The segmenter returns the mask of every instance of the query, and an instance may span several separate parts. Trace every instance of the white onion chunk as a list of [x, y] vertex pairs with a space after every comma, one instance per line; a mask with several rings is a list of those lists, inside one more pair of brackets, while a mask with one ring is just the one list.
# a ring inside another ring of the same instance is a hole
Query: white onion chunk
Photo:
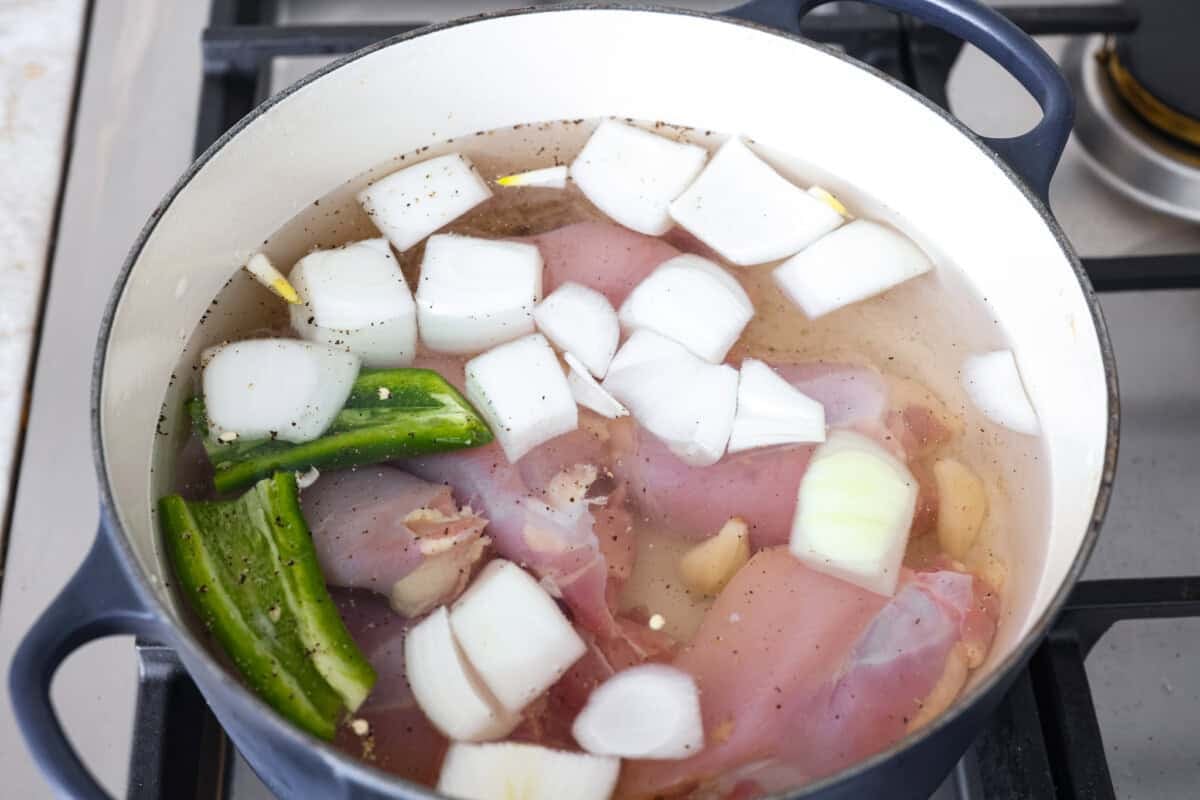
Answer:
[[614, 419], [628, 415], [629, 411], [595, 380], [584, 365], [569, 352], [563, 355], [569, 369], [567, 376], [568, 383], [577, 403], [609, 419]]
[[407, 633], [404, 642], [406, 676], [417, 704], [438, 730], [451, 739], [461, 741], [485, 741], [506, 736], [520, 722], [520, 715], [505, 710], [481, 681], [462, 653], [452, 634], [447, 609], [443, 606], [436, 609]]
[[492, 744], [452, 744], [444, 760], [437, 788], [440, 794], [462, 800], [587, 800], [609, 800], [615, 788], [621, 764], [618, 759], [550, 749], [531, 744], [505, 742]]
[[730, 262], [742, 266], [759, 264], [793, 255], [840, 225], [844, 218], [829, 205], [785, 179], [736, 137], [726, 142], [691, 186], [670, 205], [670, 213], [675, 221]]
[[719, 266], [696, 255], [682, 255], [664, 262], [634, 288], [619, 310], [620, 323], [628, 330], [652, 330], [683, 345], [696, 355], [712, 363], [721, 363], [754, 314], [753, 304], [739, 282]]
[[698, 690], [694, 680], [689, 674], [674, 667], [658, 664], [646, 664], [622, 670], [592, 691], [586, 704], [573, 723], [572, 734], [581, 747], [592, 754], [642, 759], [683, 759], [698, 753], [704, 748], [704, 734]]
[[236, 342], [207, 350], [204, 358], [203, 391], [211, 435], [222, 441], [273, 437], [283, 441], [299, 443], [316, 439], [327, 429], [346, 402], [360, 367], [360, 358], [343, 350], [293, 339], [258, 339]]
[[514, 462], [539, 444], [576, 428], [578, 424], [577, 407], [569, 385], [553, 350], [541, 334], [532, 334], [516, 341], [499, 346], [467, 362], [465, 369], [465, 393], [487, 422], [509, 461]]
[[650, 330], [639, 330], [634, 333], [615, 356], [602, 387], [628, 408], [637, 421], [648, 431], [662, 440], [677, 457], [692, 466], [706, 466], [717, 462], [724, 454], [732, 429], [737, 400], [738, 372], [729, 366], [711, 364], [697, 357], [681, 345]]
[[905, 466], [877, 442], [857, 433], [839, 430], [831, 433], [826, 442], [817, 449], [801, 481], [797, 507], [789, 546], [792, 553], [812, 568], [888, 597], [895, 593], [915, 509], [918, 483]]
[[365, 366], [375, 368], [396, 368], [410, 365], [415, 357], [417, 342], [416, 310], [411, 292], [387, 241], [379, 238], [349, 244], [332, 250], [316, 251], [302, 258], [292, 269], [289, 279], [301, 302], [289, 307], [292, 326], [302, 338], [351, 351], [360, 356]]
[[647, 235], [662, 235], [673, 225], [668, 212], [668, 205], [686, 189], [703, 167], [707, 154], [704, 149], [695, 145], [680, 143], [615, 120], [605, 120], [596, 129], [570, 167], [571, 177], [582, 192], [594, 205], [619, 224]]
[[969, 356], [964, 362], [961, 372], [961, 381], [972, 403], [989, 419], [997, 424], [1022, 434], [1037, 435], [1039, 431], [1038, 418], [1024, 388], [1013, 353], [1007, 350]]
[[534, 319], [539, 330], [559, 349], [572, 354], [596, 377], [603, 378], [618, 346], [620, 331], [617, 313], [604, 295], [595, 290], [577, 283], [568, 282], [563, 284], [541, 302], [534, 311]]
[[428, 236], [491, 197], [491, 191], [466, 157], [456, 152], [421, 162], [392, 173], [362, 190], [358, 196], [359, 202], [376, 226], [400, 252], [404, 252]]
[[426, 244], [416, 296], [417, 313], [422, 342], [433, 351], [460, 354], [477, 353], [495, 345], [532, 333], [534, 329], [533, 311], [542, 294], [542, 258], [536, 246], [524, 243], [444, 234], [431, 237]]
[[551, 686], [586, 650], [585, 644], [550, 596], [534, 578], [512, 562], [498, 559], [489, 563], [454, 605], [450, 615], [450, 624], [460, 646], [483, 681], [506, 709], [517, 712]]
[[929, 271], [932, 267], [930, 260], [915, 243], [894, 229], [873, 221], [858, 219], [822, 238], [778, 267], [772, 275], [780, 289], [810, 318], [816, 318], [850, 304], [870, 298]]
[[759, 360], [747, 358], [742, 362], [739, 379], [737, 408], [727, 452], [733, 453], [760, 447], [824, 441], [826, 433], [824, 407], [817, 401], [803, 394], [780, 376], [768, 365]]

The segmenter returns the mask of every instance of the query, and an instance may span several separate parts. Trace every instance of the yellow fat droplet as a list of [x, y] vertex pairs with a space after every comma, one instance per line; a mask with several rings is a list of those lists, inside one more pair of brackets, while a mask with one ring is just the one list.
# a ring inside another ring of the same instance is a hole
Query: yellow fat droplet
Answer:
[[522, 174], [515, 174], [513, 175], [509, 175], [498, 178], [496, 182], [501, 186], [507, 187], [520, 185]]

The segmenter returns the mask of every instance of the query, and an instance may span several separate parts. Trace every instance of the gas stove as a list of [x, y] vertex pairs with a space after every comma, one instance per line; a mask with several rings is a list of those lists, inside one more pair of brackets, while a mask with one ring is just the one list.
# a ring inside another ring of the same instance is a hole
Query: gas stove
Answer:
[[[1115, 4], [997, 5], [1056, 56], [1074, 83], [1080, 105], [1079, 122], [1051, 187], [1051, 206], [1103, 296], [1122, 383], [1122, 456], [1109, 517], [1086, 575], [1048, 639], [936, 798], [1186, 798], [1200, 785], [1200, 751], [1193, 728], [1200, 711], [1200, 497], [1193, 480], [1200, 472], [1200, 354], [1200, 254], [1200, 203], [1200, 146], [1181, 135], [1176, 116], [1164, 127], [1155, 105], [1127, 100], [1137, 91], [1187, 119], [1192, 99], [1171, 79], [1177, 63], [1155, 51], [1172, 43], [1163, 0], [1130, 0]], [[121, 202], [125, 189], [148, 209], [183, 166], [185, 151], [200, 152], [257, 103], [337, 55], [431, 22], [504, 7], [507, 3], [278, 0], [213, 0], [209, 14], [158, 6], [140, 18], [102, 3], [92, 9], [92, 44], [76, 127], [95, 122], [92, 140], [75, 152], [36, 381], [6, 573], [14, 581], [41, 563], [35, 540], [46, 527], [88, 518], [84, 511], [56, 508], [55, 460], [74, 458], [90, 473], [83, 436], [64, 439], [55, 409], [70, 408], [71, 425], [86, 426], [85, 409], [63, 405], [63, 356], [79, 360], [72, 333], [82, 331], [90, 355], [91, 314], [98, 315], [113, 273], [144, 214], [140, 208], [115, 212], [134, 228], [105, 238], [107, 262], [86, 264], [63, 256], [84, 254], [89, 228], [105, 217], [86, 204]], [[113, 791], [127, 784], [129, 797], [267, 798], [271, 796], [231, 747], [169, 648], [138, 641], [135, 701], [127, 643], [86, 655], [106, 681], [98, 685], [68, 664], [69, 697], [87, 704], [84, 726], [71, 728]], [[987, 136], [1020, 134], [1039, 117], [1034, 100], [986, 57], [926, 25], [850, 4], [805, 19], [803, 34], [835, 46], [910, 84]], [[25, 625], [54, 590], [22, 585], [4, 597], [30, 606]], [[13, 765], [22, 797], [44, 792], [29, 763]], [[134, 717], [131, 732], [99, 726], [99, 707]], [[199, 82], [195, 120], [179, 95]], [[84, 528], [62, 546], [81, 550], [91, 533]], [[123, 163], [135, 163], [132, 188], [117, 171]], [[729, 2], [674, 3], [718, 11]], [[1131, 80], [1119, 92], [1113, 60]], [[99, 104], [121, 104], [115, 116]], [[54, 460], [45, 454], [64, 441]]]

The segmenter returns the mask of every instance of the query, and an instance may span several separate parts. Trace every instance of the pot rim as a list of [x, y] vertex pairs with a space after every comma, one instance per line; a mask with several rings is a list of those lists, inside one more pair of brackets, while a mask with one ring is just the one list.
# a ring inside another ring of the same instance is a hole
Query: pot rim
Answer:
[[[490, 20], [536, 14], [583, 11], [628, 11], [679, 15], [748, 28], [815, 49], [850, 64], [887, 83], [934, 112], [972, 142], [1015, 184], [1049, 229], [1074, 272], [1092, 316], [1106, 381], [1108, 417], [1104, 461], [1092, 514], [1079, 549], [1063, 581], [1046, 608], [1009, 654], [932, 722], [898, 740], [892, 746], [827, 777], [773, 797], [779, 800], [798, 800], [851, 781], [953, 724], [1021, 667], [1041, 643], [1081, 575], [1094, 547], [1111, 498], [1118, 451], [1120, 406], [1114, 352], [1097, 295], [1076, 253], [1047, 207], [1002, 158], [960, 120], [907, 85], [831, 46], [760, 24], [704, 12], [635, 3], [576, 2], [550, 6], [490, 12], [433, 25], [390, 37], [334, 60], [262, 102], [217, 139], [193, 161], [155, 209], [134, 242], [116, 280], [102, 317], [91, 381], [92, 447], [100, 495], [102, 528], [117, 549], [122, 569], [142, 604], [163, 619], [169, 613], [139, 566], [116, 513], [112, 488], [108, 479], [100, 412], [106, 358], [113, 320], [131, 273], [164, 212], [204, 166], [242, 130], [289, 96], [329, 73], [377, 51], [433, 33]], [[219, 683], [261, 713], [274, 734], [288, 739], [290, 744], [311, 748], [338, 769], [339, 776], [387, 794], [402, 786], [409, 796], [437, 800], [441, 795], [353, 757], [291, 725], [224, 668], [186, 627], [169, 623], [164, 627], [173, 647], [211, 668]]]

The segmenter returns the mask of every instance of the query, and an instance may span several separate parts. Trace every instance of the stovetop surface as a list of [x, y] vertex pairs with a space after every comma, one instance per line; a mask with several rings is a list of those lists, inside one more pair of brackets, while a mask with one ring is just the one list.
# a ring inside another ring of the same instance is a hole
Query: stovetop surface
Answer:
[[[75, 568], [96, 527], [95, 488], [88, 446], [88, 377], [100, 312], [126, 250], [151, 210], [192, 156], [200, 73], [199, 34], [208, 19], [207, 3], [147, 4], [141, 8], [99, 2], [93, 12], [91, 41], [77, 121], [79, 134], [70, 165], [58, 250], [54, 263], [0, 604], [0, 663], [6, 664], [19, 636]], [[1200, 291], [1110, 293], [1101, 299], [1117, 354], [1123, 415], [1120, 466], [1108, 519], [1085, 578], [1200, 575], [1200, 347]], [[1116, 795], [1147, 800], [1194, 797], [1200, 781], [1200, 742], [1194, 734], [1200, 706], [1200, 619], [1121, 622], [1103, 637], [1086, 662]], [[128, 639], [92, 644], [68, 661], [55, 685], [55, 700], [86, 759], [114, 794], [125, 794], [137, 669]], [[1082, 256], [1200, 251], [1200, 228], [1136, 206], [1107, 188], [1086, 169], [1072, 141], [1053, 181], [1050, 206]], [[983, 135], [1005, 135], [1023, 131], [1038, 116], [1032, 99], [991, 61], [968, 47], [952, 74], [947, 93], [954, 111]], [[288, 24], [436, 21], [508, 3], [457, 2], [390, 3], [368, 0], [332, 4], [306, 0], [280, 0], [279, 19]], [[0, 773], [13, 797], [49, 796], [20, 743], [10, 715], [0, 717]], [[315, 67], [321, 60], [288, 57], [272, 66], [272, 87], [283, 86]], [[233, 766], [230, 798], [263, 797], [265, 791], [245, 766]], [[969, 795], [973, 776], [965, 769], [939, 792], [939, 799]], [[1063, 36], [1039, 39], [1054, 55], [1062, 51]], [[729, 2], [681, 4], [719, 10]]]

